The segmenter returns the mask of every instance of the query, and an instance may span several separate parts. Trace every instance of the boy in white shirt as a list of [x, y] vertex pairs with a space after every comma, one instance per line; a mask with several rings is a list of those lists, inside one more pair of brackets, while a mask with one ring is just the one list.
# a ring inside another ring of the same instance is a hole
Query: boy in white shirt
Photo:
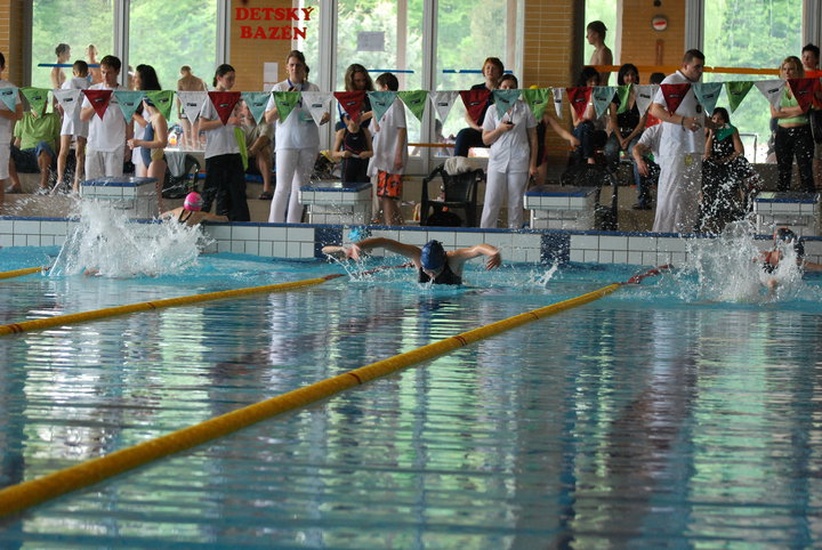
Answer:
[[[399, 205], [402, 197], [402, 179], [407, 161], [407, 128], [404, 103], [398, 97], [373, 127], [373, 155], [368, 167], [368, 176], [377, 178], [377, 189], [376, 194], [383, 212], [383, 221], [385, 225], [402, 225], [402, 217]], [[383, 73], [375, 81], [379, 91], [397, 91], [399, 85], [396, 76], [391, 73]]]
[[[98, 116], [88, 97], [83, 100], [80, 120], [89, 122], [85, 167], [87, 178], [92, 179], [104, 177], [122, 177], [126, 146], [126, 140], [132, 137], [131, 125], [127, 124], [119, 107], [116, 97], [112, 94], [103, 117]], [[121, 66], [119, 58], [108, 54], [100, 62], [100, 70], [103, 77], [102, 83], [91, 86], [88, 90], [116, 90], [121, 88], [118, 82]]]

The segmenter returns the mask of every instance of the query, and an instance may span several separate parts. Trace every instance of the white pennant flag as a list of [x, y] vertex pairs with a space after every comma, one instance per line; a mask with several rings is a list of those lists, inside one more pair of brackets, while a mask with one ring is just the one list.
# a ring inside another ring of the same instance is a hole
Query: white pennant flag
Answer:
[[59, 104], [62, 108], [66, 116], [73, 117], [82, 102], [81, 96], [82, 90], [74, 88], [69, 89], [54, 89], [53, 93]]
[[555, 110], [557, 118], [562, 118], [562, 100], [563, 88], [552, 88], [552, 93]]
[[429, 97], [441, 122], [444, 124], [456, 100], [459, 96], [459, 91], [433, 91], [429, 93]]
[[635, 98], [636, 104], [640, 113], [642, 114], [646, 113], [652, 102], [654, 97], [659, 89], [659, 85], [653, 84], [655, 85], [643, 85], [635, 86], [636, 93]]
[[204, 104], [208, 98], [208, 91], [177, 91], [177, 96], [181, 104], [183, 112], [188, 120], [193, 122], [197, 119]]
[[316, 124], [320, 125], [324, 116], [330, 112], [330, 106], [333, 96], [333, 92], [303, 91], [301, 95], [303, 102], [303, 108], [308, 110]]
[[770, 105], [774, 107], [774, 109], [779, 110], [780, 108], [780, 104], [783, 91], [786, 84], [786, 81], [779, 79], [772, 79], [774, 80], [756, 81], [755, 85], [768, 101]]

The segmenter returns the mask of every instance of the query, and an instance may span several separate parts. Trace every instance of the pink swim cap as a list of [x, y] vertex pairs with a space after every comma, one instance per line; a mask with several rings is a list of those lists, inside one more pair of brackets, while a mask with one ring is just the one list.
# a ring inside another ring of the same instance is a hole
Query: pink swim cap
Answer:
[[200, 194], [196, 192], [190, 192], [185, 198], [183, 206], [184, 209], [190, 211], [200, 211], [202, 208], [203, 202], [202, 198]]

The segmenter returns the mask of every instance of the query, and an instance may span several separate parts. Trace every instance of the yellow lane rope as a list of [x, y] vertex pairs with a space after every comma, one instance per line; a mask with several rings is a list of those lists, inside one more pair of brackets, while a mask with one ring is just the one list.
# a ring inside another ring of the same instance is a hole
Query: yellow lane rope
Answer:
[[361, 384], [444, 354], [459, 348], [530, 322], [594, 301], [620, 288], [621, 284], [615, 283], [586, 294], [498, 321], [356, 369], [318, 382], [168, 434], [56, 472], [0, 490], [0, 517], [16, 513], [74, 491], [88, 487], [101, 481], [165, 457], [197, 446], [283, 413], [309, 405]]
[[35, 267], [25, 268], [3, 272], [0, 272], [0, 279], [7, 279], [26, 275], [41, 272], [49, 270], [47, 267], [40, 267]]
[[330, 274], [322, 277], [283, 283], [212, 292], [157, 300], [117, 306], [84, 312], [74, 313], [4, 325], [0, 325], [0, 336], [12, 334], [42, 330], [55, 327], [87, 322], [144, 311], [183, 306], [209, 301], [242, 297], [255, 294], [278, 292], [284, 292], [308, 286], [316, 285], [341, 276], [343, 274]]

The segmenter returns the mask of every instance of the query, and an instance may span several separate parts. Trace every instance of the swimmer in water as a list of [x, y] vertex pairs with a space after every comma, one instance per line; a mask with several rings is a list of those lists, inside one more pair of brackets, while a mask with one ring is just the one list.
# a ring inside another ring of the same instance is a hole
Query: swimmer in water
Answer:
[[174, 209], [164, 212], [160, 215], [160, 219], [165, 220], [175, 220], [179, 223], [184, 223], [189, 226], [197, 225], [203, 222], [229, 222], [228, 216], [222, 215], [217, 215], [202, 211], [203, 200], [200, 194], [196, 192], [191, 192], [185, 197], [183, 205]]
[[[811, 262], [806, 260], [803, 240], [799, 237], [790, 229], [786, 227], [780, 227], [775, 230], [773, 237], [773, 246], [768, 250], [763, 251], [761, 255], [762, 269], [768, 274], [773, 274], [784, 256], [785, 248], [792, 247], [796, 257], [797, 264], [802, 272], [814, 271], [815, 272], [822, 271], [822, 264]], [[772, 290], [778, 286], [778, 280], [774, 277], [769, 277], [766, 282], [766, 286]]]
[[440, 242], [435, 240], [430, 241], [421, 248], [417, 246], [405, 244], [388, 238], [374, 237], [344, 246], [327, 246], [322, 249], [324, 253], [334, 257], [358, 260], [368, 251], [377, 248], [382, 248], [406, 257], [411, 261], [418, 272], [418, 282], [423, 283], [454, 285], [461, 285], [464, 265], [468, 260], [481, 256], [487, 256], [486, 269], [496, 269], [501, 263], [501, 256], [498, 248], [485, 243], [446, 252]]

